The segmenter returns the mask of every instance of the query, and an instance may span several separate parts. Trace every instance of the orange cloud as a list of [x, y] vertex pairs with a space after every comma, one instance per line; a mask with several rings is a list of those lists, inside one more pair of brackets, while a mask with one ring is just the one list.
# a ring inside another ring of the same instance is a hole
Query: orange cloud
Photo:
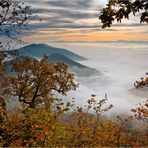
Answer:
[[45, 28], [41, 30], [38, 31], [37, 34], [32, 34], [34, 35], [24, 37], [24, 40], [28, 42], [46, 42], [65, 41], [89, 41], [87, 42], [94, 41], [106, 41], [125, 40], [148, 40], [148, 33], [142, 33], [147, 31], [148, 30], [144, 27], [140, 27], [140, 29], [137, 27], [121, 27], [115, 28], [115, 27], [110, 29], [104, 30], [98, 28], [94, 29], [95, 28], [77, 29], [62, 29], [62, 28], [55, 30], [57, 29], [51, 29]]

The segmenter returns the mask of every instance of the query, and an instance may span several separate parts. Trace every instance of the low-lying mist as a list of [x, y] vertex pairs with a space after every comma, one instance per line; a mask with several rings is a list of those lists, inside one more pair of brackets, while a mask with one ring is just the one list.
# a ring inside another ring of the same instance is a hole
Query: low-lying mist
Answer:
[[144, 101], [148, 97], [148, 92], [145, 88], [138, 90], [134, 88], [134, 82], [140, 79], [140, 77], [144, 76], [148, 69], [148, 50], [147, 45], [139, 44], [101, 44], [87, 44], [81, 43], [74, 44], [70, 43], [65, 44], [61, 43], [62, 44], [54, 44], [54, 46], [63, 47], [76, 53], [82, 56], [87, 58], [89, 60], [83, 61], [80, 63], [103, 72], [103, 76], [81, 77], [75, 77], [80, 86], [75, 92], [70, 92], [68, 96], [69, 98], [76, 97], [76, 103], [80, 106], [84, 106], [88, 98], [90, 98], [91, 94], [96, 94], [98, 99], [102, 99], [107, 94], [109, 102], [114, 105], [112, 112], [117, 113], [129, 113], [131, 108], [133, 108], [140, 102]]

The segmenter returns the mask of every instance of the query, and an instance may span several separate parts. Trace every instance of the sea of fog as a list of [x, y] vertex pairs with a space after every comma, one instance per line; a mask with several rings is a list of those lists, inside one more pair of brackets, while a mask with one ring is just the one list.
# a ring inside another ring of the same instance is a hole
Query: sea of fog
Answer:
[[77, 105], [82, 106], [86, 104], [87, 99], [89, 99], [92, 94], [96, 94], [98, 100], [104, 98], [106, 93], [108, 97], [108, 102], [114, 105], [112, 112], [119, 114], [120, 113], [129, 113], [131, 108], [133, 108], [140, 102], [144, 101], [148, 96], [148, 91], [144, 88], [139, 90], [134, 88], [134, 82], [140, 78], [144, 76], [148, 69], [148, 44], [130, 43], [126, 44], [126, 43], [72, 43], [55, 43], [50, 45], [62, 48], [65, 48], [84, 57], [85, 57], [89, 60], [79, 62], [80, 63], [96, 69], [102, 72], [104, 76], [84, 77], [75, 78], [79, 84], [79, 88], [75, 92], [71, 92], [68, 94], [68, 98], [75, 98]]

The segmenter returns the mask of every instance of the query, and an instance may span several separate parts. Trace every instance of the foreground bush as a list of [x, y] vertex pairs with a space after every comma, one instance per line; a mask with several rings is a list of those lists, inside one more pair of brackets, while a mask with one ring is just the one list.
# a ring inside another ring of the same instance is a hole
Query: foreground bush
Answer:
[[[108, 120], [104, 120], [102, 116], [104, 112], [109, 111], [112, 107], [112, 105], [107, 105], [107, 99], [103, 99], [98, 102], [92, 97], [88, 102], [87, 106], [84, 108], [78, 107], [68, 102], [65, 106], [62, 102], [62, 100], [57, 100], [58, 103], [54, 104], [54, 109], [37, 108], [29, 109], [23, 113], [21, 110], [17, 110], [12, 113], [8, 115], [5, 111], [1, 109], [0, 124], [0, 146], [5, 147], [11, 146], [14, 147], [31, 147], [35, 146], [46, 147], [101, 147], [105, 146], [110, 147], [124, 147], [143, 146], [147, 146], [147, 136], [145, 132], [135, 131], [131, 129], [127, 130], [122, 122], [115, 122]], [[73, 111], [66, 112], [73, 107]], [[118, 118], [118, 120], [122, 120]]]

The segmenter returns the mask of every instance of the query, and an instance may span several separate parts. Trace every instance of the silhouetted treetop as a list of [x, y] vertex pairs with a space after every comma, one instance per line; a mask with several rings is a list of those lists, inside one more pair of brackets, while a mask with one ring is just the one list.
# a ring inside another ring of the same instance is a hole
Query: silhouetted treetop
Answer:
[[16, 42], [16, 41], [20, 41], [18, 38], [19, 33], [27, 29], [26, 26], [28, 26], [29, 22], [35, 18], [33, 17], [37, 17], [33, 15], [32, 15], [31, 11], [30, 6], [26, 5], [26, 4], [19, 0], [0, 0], [0, 49], [5, 50], [7, 50], [13, 48], [11, 42], [12, 40]]
[[20, 1], [16, 0], [0, 0], [0, 34], [9, 37], [14, 38], [14, 33], [16, 33], [20, 32], [21, 29], [23, 29], [22, 27], [27, 25], [30, 19], [31, 15], [30, 6], [25, 5], [25, 4]]
[[102, 25], [103, 23], [102, 28], [110, 27], [114, 21], [121, 22], [122, 19], [129, 19], [129, 15], [132, 14], [135, 16], [136, 13], [141, 12], [140, 19], [140, 23], [148, 23], [148, 0], [116, 0], [109, 0], [109, 1], [105, 8], [102, 9], [100, 13], [99, 20], [100, 18]]

